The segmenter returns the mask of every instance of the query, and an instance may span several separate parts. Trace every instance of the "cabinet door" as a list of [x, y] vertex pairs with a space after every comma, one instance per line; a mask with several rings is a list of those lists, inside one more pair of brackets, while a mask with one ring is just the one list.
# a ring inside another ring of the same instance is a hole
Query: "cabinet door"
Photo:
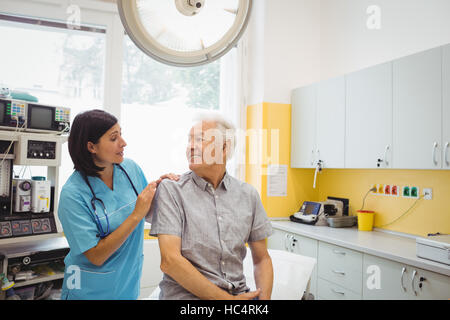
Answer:
[[393, 61], [393, 144], [395, 149], [393, 162], [394, 168], [421, 169], [432, 169], [441, 168], [441, 155], [442, 147], [441, 143], [442, 111], [442, 48], [436, 48]]
[[363, 254], [363, 299], [366, 300], [378, 299], [393, 300], [410, 300], [415, 298], [411, 291], [410, 283], [411, 275], [411, 269], [406, 265], [400, 263], [385, 259], [366, 254]]
[[311, 85], [293, 90], [292, 95], [291, 120], [291, 167], [296, 168], [312, 168], [314, 165], [314, 153], [316, 137], [316, 105], [317, 85]]
[[443, 141], [442, 141], [444, 149], [443, 150], [443, 163], [442, 167], [445, 169], [450, 169], [450, 45], [448, 45], [443, 48]]
[[410, 273], [408, 280], [408, 284], [409, 288], [416, 299], [423, 300], [446, 300], [450, 299], [450, 277], [429, 271], [413, 267], [409, 267]]
[[310, 286], [310, 291], [317, 299], [317, 290], [318, 268], [318, 241], [313, 239], [297, 235], [293, 235], [291, 240], [291, 244], [292, 252], [301, 255], [316, 258], [317, 262], [315, 266], [311, 275]]
[[344, 168], [345, 146], [344, 142], [345, 138], [345, 77], [339, 77], [320, 82], [318, 87], [317, 104], [317, 128], [316, 132], [317, 142], [316, 157], [323, 161], [324, 168]]
[[277, 229], [272, 230], [274, 231], [272, 235], [268, 238], [268, 242], [267, 244], [269, 249], [281, 250], [288, 251], [288, 233]]
[[392, 163], [392, 63], [387, 63], [350, 74], [346, 78], [346, 111], [345, 166], [348, 168], [390, 168]]

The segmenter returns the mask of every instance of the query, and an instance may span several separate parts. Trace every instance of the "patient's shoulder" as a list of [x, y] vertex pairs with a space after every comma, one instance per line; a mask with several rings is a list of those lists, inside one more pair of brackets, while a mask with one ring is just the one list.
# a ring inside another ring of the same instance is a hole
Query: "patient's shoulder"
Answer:
[[239, 189], [239, 192], [242, 193], [246, 194], [253, 197], [253, 196], [258, 195], [258, 192], [254, 186], [244, 181], [242, 181], [230, 175], [228, 175], [229, 183], [230, 181], [231, 188], [235, 188]]
[[174, 190], [181, 189], [186, 183], [190, 178], [190, 172], [186, 172], [179, 177], [181, 178], [177, 181], [168, 179], [163, 179], [160, 184], [161, 185], [166, 189], [170, 190]]

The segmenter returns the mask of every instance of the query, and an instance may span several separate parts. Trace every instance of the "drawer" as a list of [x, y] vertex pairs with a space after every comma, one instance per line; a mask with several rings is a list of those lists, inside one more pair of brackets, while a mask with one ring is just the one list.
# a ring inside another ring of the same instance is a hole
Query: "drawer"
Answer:
[[326, 280], [319, 278], [318, 281], [318, 296], [319, 300], [359, 300], [363, 297], [359, 294], [341, 286], [335, 284]]
[[362, 269], [363, 257], [362, 253], [323, 242], [319, 242], [318, 263], [318, 276], [323, 279], [330, 281], [345, 288], [347, 288], [357, 293], [362, 294], [362, 277], [363, 279]]

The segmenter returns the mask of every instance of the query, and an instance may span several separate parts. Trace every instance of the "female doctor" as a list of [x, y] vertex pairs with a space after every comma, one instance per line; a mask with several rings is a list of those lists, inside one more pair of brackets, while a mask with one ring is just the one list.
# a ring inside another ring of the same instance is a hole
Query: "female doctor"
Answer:
[[69, 151], [75, 170], [63, 187], [60, 196], [58, 215], [70, 248], [69, 252], [65, 259], [65, 273], [61, 299], [138, 299], [143, 260], [144, 218], [149, 211], [157, 186], [162, 179], [167, 178], [178, 180], [177, 176], [171, 174], [163, 176], [157, 181], [148, 183], [140, 167], [130, 159], [124, 159], [123, 154], [126, 143], [121, 135], [121, 129], [114, 116], [100, 110], [92, 110], [77, 115], [73, 122], [68, 142]]

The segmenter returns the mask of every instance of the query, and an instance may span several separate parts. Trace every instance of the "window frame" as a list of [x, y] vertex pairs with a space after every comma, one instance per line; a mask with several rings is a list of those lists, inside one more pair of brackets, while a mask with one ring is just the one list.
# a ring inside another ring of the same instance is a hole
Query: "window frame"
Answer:
[[[104, 70], [104, 98], [102, 104], [104, 110], [113, 114], [120, 119], [121, 103], [121, 99], [122, 49], [118, 50], [117, 45], [122, 43], [124, 35], [124, 30], [114, 4], [90, 1], [80, 1], [71, 2], [80, 7], [80, 23], [88, 25], [100, 25], [106, 29], [106, 50]], [[67, 3], [61, 4], [61, 1], [51, 0], [39, 0], [35, 1], [19, 0], [2, 0], [0, 10], [1, 13], [22, 16], [37, 17], [43, 19], [47, 19], [61, 21], [61, 17], [68, 17], [71, 15], [66, 12]], [[39, 15], [35, 15], [38, 11]]]
[[[113, 114], [121, 121], [122, 87], [123, 48], [125, 33], [117, 8], [116, 4], [104, 1], [82, 0], [71, 0], [70, 4], [78, 5], [80, 9], [80, 23], [87, 25], [99, 25], [106, 29], [106, 50], [104, 70], [104, 82], [103, 103], [102, 105], [104, 110]], [[65, 17], [69, 18], [70, 14], [66, 12], [69, 2], [62, 2], [58, 0], [1, 0], [0, 9], [0, 13], [13, 15], [34, 17], [42, 19], [61, 21], [61, 17]], [[237, 119], [236, 128], [244, 131], [246, 128], [246, 74], [245, 57], [247, 49], [247, 32], [243, 36], [237, 44], [237, 71], [238, 75], [236, 80], [238, 89], [236, 93], [239, 104], [232, 118]], [[236, 169], [234, 173], [238, 179], [245, 180], [245, 145], [243, 155], [240, 150], [236, 150], [235, 157], [239, 158]]]

